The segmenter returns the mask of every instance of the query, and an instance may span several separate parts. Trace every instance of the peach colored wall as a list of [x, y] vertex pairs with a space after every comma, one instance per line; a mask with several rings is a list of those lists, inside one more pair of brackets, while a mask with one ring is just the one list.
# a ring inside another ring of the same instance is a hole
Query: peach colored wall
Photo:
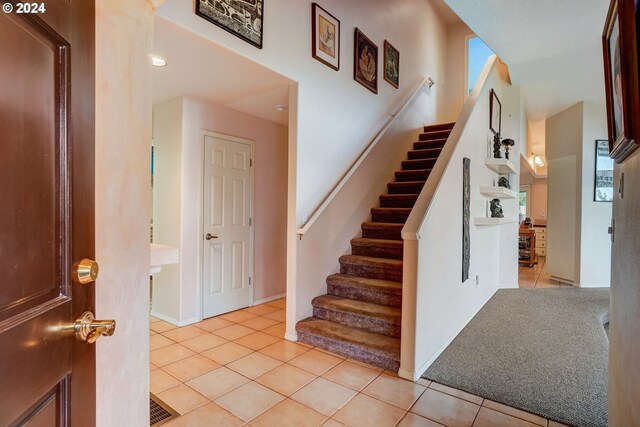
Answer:
[[[180, 266], [170, 266], [154, 276], [154, 295], [153, 310], [180, 324], [192, 323], [201, 319], [200, 286], [201, 259], [202, 187], [202, 130], [225, 134], [255, 141], [254, 172], [254, 198], [253, 217], [254, 249], [253, 300], [258, 301], [285, 293], [286, 282], [287, 175], [288, 128], [284, 126], [191, 97], [184, 97], [160, 104], [155, 108], [156, 118], [154, 137], [158, 164], [162, 166], [164, 153], [180, 153], [181, 161], [177, 162], [179, 183], [176, 191], [174, 179], [166, 182], [160, 176], [164, 171], [157, 169], [158, 180], [154, 188], [154, 206], [160, 206], [160, 199], [170, 193], [171, 199], [166, 202], [179, 206], [180, 215], [166, 215], [158, 209], [154, 213], [154, 229], [158, 231], [156, 242], [179, 246], [181, 251]], [[182, 133], [178, 140], [163, 133], [169, 132], [168, 124], [177, 120], [182, 123]], [[173, 119], [165, 115], [166, 111], [177, 111], [181, 115]], [[180, 230], [170, 241], [161, 241], [162, 237], [174, 235], [170, 230]], [[170, 107], [177, 103], [183, 105], [181, 110]], [[177, 301], [179, 308], [173, 305]]]
[[149, 425], [148, 344], [149, 262], [149, 230], [150, 208], [149, 165], [151, 133], [151, 75], [147, 55], [152, 46], [153, 6], [151, 1], [111, 0], [96, 2], [96, 172], [95, 190], [96, 215], [95, 222], [96, 256], [100, 266], [100, 276], [96, 283], [96, 317], [106, 319], [114, 319], [118, 322], [115, 334], [96, 343], [97, 427]]

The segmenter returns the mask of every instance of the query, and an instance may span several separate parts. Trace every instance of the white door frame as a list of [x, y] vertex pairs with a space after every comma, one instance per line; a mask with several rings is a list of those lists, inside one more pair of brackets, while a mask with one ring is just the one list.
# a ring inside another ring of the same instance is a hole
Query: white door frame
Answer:
[[255, 283], [254, 274], [254, 196], [255, 175], [254, 173], [255, 161], [255, 142], [256, 141], [204, 129], [200, 129], [199, 142], [200, 161], [199, 163], [200, 173], [198, 218], [199, 218], [198, 230], [200, 241], [198, 249], [198, 293], [200, 301], [199, 308], [199, 318], [203, 321], [204, 309], [204, 298], [203, 285], [202, 281], [204, 277], [204, 223], [204, 179], [205, 137], [212, 137], [238, 143], [248, 144], [250, 147], [251, 157], [249, 198], [250, 200], [249, 215], [251, 219], [251, 223], [249, 231], [249, 261], [250, 293], [249, 305], [252, 306], [254, 301], [254, 287]]
[[531, 196], [532, 194], [531, 189], [531, 185], [529, 184], [523, 184], [519, 186], [519, 191], [521, 192], [525, 192], [526, 194], [526, 200], [527, 200], [525, 217], [531, 218], [531, 207], [532, 201]]

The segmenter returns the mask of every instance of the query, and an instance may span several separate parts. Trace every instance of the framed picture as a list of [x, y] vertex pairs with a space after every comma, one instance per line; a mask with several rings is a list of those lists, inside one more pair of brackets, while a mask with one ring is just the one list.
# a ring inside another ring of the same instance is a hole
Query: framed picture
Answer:
[[378, 71], [377, 67], [378, 57], [378, 47], [356, 27], [355, 31], [354, 64], [354, 79], [372, 92], [377, 94], [378, 82]]
[[263, 18], [263, 0], [245, 0], [241, 1], [231, 0], [195, 0], [196, 7], [195, 14], [211, 22], [232, 34], [261, 49], [263, 40], [263, 30], [262, 26]]
[[501, 134], [501, 103], [498, 98], [493, 88], [490, 91], [490, 130], [495, 134]]
[[384, 42], [384, 79], [396, 88], [399, 88], [399, 66], [400, 62], [399, 57], [399, 51], [392, 45], [386, 40]]
[[599, 202], [613, 202], [613, 176], [614, 162], [609, 153], [609, 140], [596, 140], [595, 167], [594, 201]]
[[315, 3], [312, 3], [312, 57], [335, 70], [339, 70], [340, 64], [340, 21], [332, 15]]
[[606, 95], [609, 144], [610, 156], [618, 163], [622, 162], [626, 157], [638, 147], [638, 123], [640, 112], [640, 101], [638, 77], [638, 50], [636, 32], [637, 2], [633, 0], [612, 0], [609, 9], [602, 37]]

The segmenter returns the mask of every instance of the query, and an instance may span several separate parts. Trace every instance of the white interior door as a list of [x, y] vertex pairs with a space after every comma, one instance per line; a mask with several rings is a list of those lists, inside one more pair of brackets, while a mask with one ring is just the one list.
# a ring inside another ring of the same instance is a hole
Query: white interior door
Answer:
[[204, 209], [203, 240], [204, 244], [203, 257], [203, 317], [207, 318], [249, 306], [252, 301], [252, 287], [250, 282], [251, 238], [250, 232], [252, 148], [250, 142], [243, 142], [205, 135], [204, 140]]

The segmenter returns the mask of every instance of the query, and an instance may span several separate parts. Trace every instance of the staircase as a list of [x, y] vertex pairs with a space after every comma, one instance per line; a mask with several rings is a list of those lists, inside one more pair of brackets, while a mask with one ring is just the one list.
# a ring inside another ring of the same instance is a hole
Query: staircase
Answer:
[[449, 135], [454, 123], [426, 126], [401, 166], [401, 170], [395, 173], [395, 181], [387, 184], [388, 193], [379, 196], [380, 206], [371, 209], [371, 221], [362, 223], [362, 236], [351, 240], [352, 254], [339, 257], [340, 273], [327, 277], [327, 294], [313, 299], [313, 317], [302, 320], [296, 326], [299, 341], [386, 369], [398, 371], [400, 363], [400, 350], [403, 256], [403, 243], [401, 231]]

